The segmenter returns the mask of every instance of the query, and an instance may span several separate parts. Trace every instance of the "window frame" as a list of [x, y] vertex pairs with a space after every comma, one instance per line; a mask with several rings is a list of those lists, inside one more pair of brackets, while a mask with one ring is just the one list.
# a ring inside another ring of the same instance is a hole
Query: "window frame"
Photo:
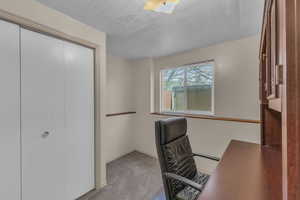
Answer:
[[[216, 81], [215, 74], [216, 76], [215, 67], [215, 60], [208, 60], [206, 61], [202, 61], [189, 64], [186, 64], [173, 67], [169, 67], [160, 69], [159, 74], [159, 109], [160, 113], [173, 114], [177, 114], [182, 115], [186, 114], [191, 115], [198, 115], [215, 116], [215, 79]], [[162, 96], [163, 88], [163, 72], [166, 70], [174, 69], [179, 68], [186, 68], [191, 66], [194, 65], [201, 65], [199, 66], [206, 65], [211, 65], [212, 67], [212, 84], [211, 103], [211, 111], [191, 110], [180, 110], [176, 111], [164, 110], [163, 107], [163, 94]]]

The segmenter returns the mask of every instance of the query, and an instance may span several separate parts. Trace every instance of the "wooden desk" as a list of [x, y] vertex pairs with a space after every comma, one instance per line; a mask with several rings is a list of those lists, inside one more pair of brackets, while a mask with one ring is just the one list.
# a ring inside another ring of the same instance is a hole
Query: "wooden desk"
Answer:
[[209, 180], [204, 190], [197, 200], [282, 200], [281, 159], [281, 152], [272, 148], [262, 147], [257, 144], [236, 141], [232, 141], [225, 152], [217, 168]]

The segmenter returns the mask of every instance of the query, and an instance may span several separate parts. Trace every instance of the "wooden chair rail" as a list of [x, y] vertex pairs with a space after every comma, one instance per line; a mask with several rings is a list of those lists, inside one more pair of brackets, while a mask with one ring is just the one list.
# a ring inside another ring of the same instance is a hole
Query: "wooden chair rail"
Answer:
[[123, 115], [136, 114], [136, 112], [134, 111], [130, 111], [132, 112], [126, 112], [116, 113], [106, 114], [106, 117], [110, 117]]
[[225, 121], [236, 122], [245, 123], [249, 123], [260, 124], [261, 122], [260, 120], [256, 120], [244, 119], [236, 118], [220, 117], [204, 115], [193, 114], [189, 114], [169, 113], [164, 113], [154, 112], [149, 114], [154, 115], [166, 116], [177, 117], [184, 117], [188, 118], [205, 119], [210, 120]]

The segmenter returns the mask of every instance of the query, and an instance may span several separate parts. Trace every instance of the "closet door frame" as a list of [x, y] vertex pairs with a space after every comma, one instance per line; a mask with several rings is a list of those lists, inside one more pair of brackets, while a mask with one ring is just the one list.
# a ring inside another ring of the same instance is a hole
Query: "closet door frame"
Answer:
[[94, 191], [99, 189], [106, 185], [106, 176], [105, 165], [103, 157], [103, 152], [102, 147], [103, 141], [102, 136], [103, 124], [102, 120], [105, 116], [104, 112], [100, 109], [102, 105], [100, 96], [101, 90], [100, 92], [101, 87], [100, 85], [103, 79], [101, 75], [100, 76], [101, 67], [103, 67], [100, 56], [103, 50], [105, 52], [105, 47], [99, 45], [80, 38], [69, 35], [60, 31], [35, 22], [31, 20], [8, 13], [4, 11], [0, 10], [0, 20], [15, 24], [22, 28], [35, 32], [43, 34], [52, 37], [65, 41], [73, 43], [93, 50], [94, 54], [93, 78], [94, 82], [93, 86], [94, 88], [94, 150], [94, 181], [95, 185], [94, 189], [88, 192], [87, 194]]

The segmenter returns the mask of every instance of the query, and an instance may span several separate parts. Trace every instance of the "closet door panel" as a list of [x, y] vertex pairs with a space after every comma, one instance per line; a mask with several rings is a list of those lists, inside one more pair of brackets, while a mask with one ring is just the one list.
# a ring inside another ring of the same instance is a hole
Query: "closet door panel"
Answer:
[[9, 23], [0, 20], [0, 91], [1, 95], [0, 112], [0, 182], [0, 199], [11, 200], [20, 200], [20, 124], [20, 68], [19, 45], [19, 26]]
[[64, 99], [65, 91], [65, 71], [64, 48], [63, 41], [37, 33], [23, 29], [21, 29], [21, 112], [22, 134], [22, 160], [23, 166], [22, 170], [23, 200], [66, 200], [66, 156], [68, 149], [66, 146], [65, 113]]
[[68, 143], [68, 181], [68, 193], [69, 199], [75, 199], [83, 195], [89, 191], [95, 188], [94, 177], [94, 80], [93, 82], [94, 59], [93, 50], [77, 45], [71, 43], [65, 42], [65, 57], [67, 66], [66, 75], [66, 125], [68, 137], [67, 141]]

